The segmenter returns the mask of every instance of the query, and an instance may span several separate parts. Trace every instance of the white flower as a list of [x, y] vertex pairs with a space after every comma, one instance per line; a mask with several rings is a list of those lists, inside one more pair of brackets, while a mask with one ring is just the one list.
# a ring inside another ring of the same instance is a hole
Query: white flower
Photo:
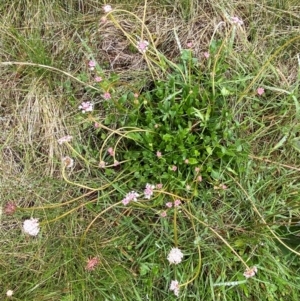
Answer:
[[170, 289], [172, 291], [174, 291], [174, 295], [178, 297], [179, 295], [179, 291], [180, 287], [179, 286], [179, 282], [176, 280], [172, 280], [170, 286], [169, 290]]
[[71, 141], [73, 137], [69, 135], [65, 136], [57, 140], [57, 142], [61, 145], [66, 142], [70, 142]]
[[111, 5], [104, 5], [103, 8], [104, 12], [107, 13], [111, 11], [112, 11], [112, 9]]
[[146, 186], [145, 191], [144, 189], [144, 194], [146, 199], [150, 199], [153, 194], [153, 190], [155, 187], [156, 186], [147, 183]]
[[251, 278], [251, 277], [255, 276], [255, 275], [257, 272], [257, 268], [258, 267], [254, 266], [251, 268], [247, 268], [243, 275], [247, 278]]
[[7, 297], [11, 297], [13, 295], [13, 291], [12, 290], [8, 290], [6, 293]]
[[99, 164], [100, 169], [101, 168], [105, 168], [106, 164], [106, 162], [104, 161], [100, 161]]
[[81, 111], [82, 109], [82, 113], [90, 112], [93, 111], [93, 104], [91, 102], [87, 101], [88, 102], [82, 102], [80, 106], [78, 107]]
[[172, 248], [167, 258], [171, 265], [172, 264], [177, 264], [181, 262], [184, 255], [183, 255], [182, 251], [178, 248]]
[[23, 229], [25, 233], [31, 235], [31, 236], [35, 236], [39, 233], [40, 229], [38, 219], [36, 218], [32, 218], [24, 221], [23, 225]]
[[137, 197], [139, 197], [139, 195], [134, 191], [130, 191], [132, 192], [127, 193], [125, 197], [122, 201], [123, 205], [125, 205], [125, 206], [131, 202], [131, 201], [135, 201], [135, 202], [137, 201]]
[[64, 157], [63, 156], [62, 160], [66, 167], [68, 168], [72, 168], [74, 165], [74, 160], [68, 156]]

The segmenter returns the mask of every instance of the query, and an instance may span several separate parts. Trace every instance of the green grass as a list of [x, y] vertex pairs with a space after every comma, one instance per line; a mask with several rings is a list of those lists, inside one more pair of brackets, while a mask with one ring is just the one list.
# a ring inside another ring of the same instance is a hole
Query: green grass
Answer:
[[[299, 290], [299, 174], [300, 167], [299, 113], [300, 47], [298, 1], [222, 1], [207, 3], [191, 0], [148, 2], [145, 7], [138, 1], [115, 1], [110, 4], [120, 10], [112, 13], [105, 24], [101, 20], [103, 3], [92, 1], [23, 1], [0, 3], [0, 42], [0, 68], [2, 96], [0, 100], [0, 173], [1, 235], [0, 244], [1, 299], [5, 300], [7, 290], [14, 290], [11, 300], [176, 300], [298, 300]], [[37, 237], [26, 236], [22, 230], [22, 222], [30, 217], [39, 218], [41, 230]], [[183, 263], [171, 266], [166, 259], [170, 249], [176, 246], [184, 253]], [[122, 162], [119, 166], [99, 168], [99, 161], [114, 162], [107, 152], [108, 147], [115, 147], [115, 159]], [[96, 84], [87, 64], [91, 58], [98, 62], [97, 71], [105, 80]], [[156, 189], [150, 200], [143, 199], [145, 183], [163, 184], [162, 189]], [[138, 201], [125, 206], [120, 202], [131, 189], [141, 193]], [[143, 39], [150, 41], [150, 47], [144, 56], [137, 51], [135, 44], [143, 32]], [[84, 101], [93, 101], [95, 112], [83, 114], [77, 108]], [[159, 216], [166, 208], [165, 204], [181, 198], [181, 207], [168, 209], [166, 218]], [[181, 285], [178, 299], [169, 290], [170, 282], [176, 278]], [[87, 260], [94, 257], [99, 258], [99, 265], [92, 271], [85, 270]], [[63, 168], [62, 159], [65, 155], [74, 158], [75, 166], [71, 169]], [[235, 27], [229, 22], [230, 15], [243, 18], [244, 27]], [[5, 215], [5, 205], [13, 201], [18, 208], [14, 215]], [[257, 266], [258, 273], [247, 280], [243, 275], [246, 268]], [[56, 140], [68, 134], [74, 136], [71, 142], [59, 146]], [[185, 52], [180, 59], [180, 47], [185, 48], [189, 41], [193, 41], [192, 52]], [[197, 181], [196, 166], [201, 168], [202, 181]], [[112, 100], [104, 101], [102, 94], [110, 91]], [[257, 87], [264, 87], [265, 93], [260, 96], [256, 94]], [[207, 61], [202, 54], [209, 50], [211, 55]], [[162, 151], [162, 160], [156, 157], [156, 151]], [[187, 103], [198, 113], [188, 112]], [[175, 174], [171, 169], [172, 164], [179, 167]], [[196, 131], [186, 131], [191, 124]], [[227, 189], [218, 189], [225, 184]], [[189, 158], [189, 164], [182, 163]]]

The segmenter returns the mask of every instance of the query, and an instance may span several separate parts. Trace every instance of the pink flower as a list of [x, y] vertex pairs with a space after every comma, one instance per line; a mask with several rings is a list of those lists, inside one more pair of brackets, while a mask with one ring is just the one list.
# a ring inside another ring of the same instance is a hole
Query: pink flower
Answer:
[[260, 87], [257, 89], [257, 94], [260, 95], [264, 94], [265, 91], [264, 88]]
[[57, 140], [57, 141], [61, 146], [63, 143], [70, 142], [71, 141], [73, 137], [69, 135], [65, 136]]
[[172, 208], [173, 204], [172, 202], [167, 202], [166, 205], [167, 206], [165, 207]]
[[151, 185], [147, 183], [146, 186], [145, 191], [144, 189], [144, 194], [146, 199], [150, 199], [153, 194], [153, 189], [156, 187], [153, 185]]
[[226, 190], [228, 188], [225, 184], [221, 184], [219, 187], [221, 188], [219, 189]]
[[112, 11], [112, 9], [111, 5], [104, 5], [103, 8], [104, 12], [107, 13], [111, 11]]
[[200, 174], [197, 178], [198, 183], [199, 182], [202, 182], [202, 176]]
[[173, 170], [171, 171], [176, 171], [177, 170], [177, 166], [173, 165], [171, 169]]
[[196, 173], [199, 173], [200, 169], [199, 167], [196, 167], [195, 170]]
[[174, 295], [178, 297], [179, 295], [179, 291], [180, 287], [179, 286], [179, 282], [176, 280], [172, 280], [170, 286], [169, 290], [174, 292]]
[[88, 62], [89, 69], [92, 71], [95, 69], [96, 63], [96, 62], [91, 60], [91, 61]]
[[167, 212], [166, 211], [162, 211], [164, 212], [161, 212], [160, 216], [164, 218], [165, 217], [167, 216]]
[[186, 46], [188, 47], [186, 48], [192, 48], [193, 46], [193, 42], [189, 41], [191, 42], [187, 42]]
[[137, 45], [137, 47], [139, 51], [139, 52], [144, 53], [146, 52], [148, 48], [149, 42], [145, 40], [141, 41], [139, 41]]
[[102, 16], [100, 20], [102, 24], [105, 24], [107, 21], [107, 17], [106, 16]]
[[208, 59], [210, 56], [209, 52], [204, 52], [203, 54], [206, 59]]
[[163, 185], [160, 183], [158, 184], [156, 184], [156, 189], [162, 189]]
[[247, 268], [246, 270], [243, 274], [246, 278], [250, 278], [254, 276], [255, 276], [255, 275], [257, 272], [257, 268], [258, 267], [254, 266], [251, 268]]
[[115, 160], [114, 163], [114, 165], [115, 167], [119, 165], [120, 164], [119, 161]]
[[82, 102], [80, 106], [78, 107], [81, 111], [82, 109], [82, 113], [90, 112], [93, 111], [93, 104], [91, 102], [87, 101], [88, 102]]
[[134, 191], [130, 191], [132, 192], [127, 193], [125, 197], [121, 202], [126, 206], [128, 204], [132, 201], [136, 201], [135, 202], [137, 201], [137, 197], [139, 197], [139, 195]]
[[112, 147], [109, 147], [107, 151], [108, 152], [110, 156], [114, 156], [114, 151]]
[[102, 81], [102, 77], [98, 76], [96, 76], [95, 79], [96, 82], [101, 82]]
[[170, 252], [169, 253], [167, 258], [171, 265], [172, 264], [179, 264], [182, 260], [183, 256], [184, 256], [182, 252], [179, 248], [172, 248]]
[[100, 262], [98, 258], [97, 257], [93, 257], [93, 258], [87, 260], [87, 263], [85, 269], [89, 271], [90, 271], [94, 270], [99, 263]]
[[157, 151], [156, 154], [157, 157], [160, 158], [162, 157], [162, 153], [159, 151]]
[[4, 213], [8, 215], [13, 215], [17, 209], [17, 207], [15, 203], [13, 202], [8, 202], [4, 207]]
[[188, 164], [189, 162], [188, 158], [187, 160], [186, 158], [184, 161], [185, 164]]
[[139, 96], [139, 94], [137, 93], [135, 93], [133, 94], [134, 98], [138, 98]]
[[242, 20], [237, 17], [231, 17], [231, 20], [233, 24], [239, 25], [243, 25], [244, 24]]
[[111, 99], [111, 94], [108, 92], [106, 92], [102, 95], [105, 100], [107, 100]]
[[100, 128], [100, 124], [97, 122], [95, 122], [94, 125], [95, 128]]
[[178, 207], [181, 203], [182, 202], [178, 199], [174, 201], [174, 207]]

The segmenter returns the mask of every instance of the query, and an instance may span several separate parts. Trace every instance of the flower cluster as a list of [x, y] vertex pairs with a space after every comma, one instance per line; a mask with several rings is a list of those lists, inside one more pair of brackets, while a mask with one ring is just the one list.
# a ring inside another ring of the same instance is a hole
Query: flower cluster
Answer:
[[251, 268], [247, 268], [246, 270], [243, 274], [246, 278], [250, 278], [254, 276], [255, 276], [255, 275], [257, 272], [257, 268], [258, 267], [254, 266]]
[[62, 158], [62, 162], [63, 162], [66, 168], [72, 168], [74, 165], [74, 160], [68, 156]]
[[235, 16], [236, 17], [231, 17], [231, 22], [234, 24], [239, 25], [243, 25], [244, 24], [242, 20]]
[[17, 207], [15, 203], [13, 202], [8, 202], [4, 207], [4, 213], [8, 215], [13, 215], [17, 209]]
[[[182, 202], [178, 199], [177, 198], [174, 202], [174, 207], [179, 207], [181, 203]], [[173, 207], [173, 203], [171, 202], [167, 202], [166, 205], [166, 207], [171, 208]]]
[[111, 11], [112, 11], [112, 9], [111, 5], [105, 5], [103, 6], [103, 10], [106, 14], [107, 13]]
[[179, 264], [182, 260], [183, 256], [184, 256], [182, 252], [179, 248], [172, 248], [167, 257], [167, 258], [171, 265], [172, 264]]
[[67, 143], [71, 141], [73, 137], [69, 135], [65, 136], [57, 140], [58, 144], [62, 145], [63, 143]]
[[98, 258], [96, 257], [94, 257], [89, 259], [88, 258], [87, 263], [85, 269], [89, 271], [90, 271], [94, 270], [99, 263], [100, 262]]
[[25, 233], [30, 235], [33, 236], [37, 236], [40, 230], [39, 223], [37, 218], [31, 218], [26, 220], [25, 220], [23, 224], [23, 229]]
[[142, 40], [137, 43], [137, 49], [140, 51], [138, 52], [145, 53], [147, 51], [149, 43], [148, 41], [144, 40], [142, 42]]
[[265, 91], [264, 88], [260, 87], [257, 89], [257, 93], [260, 97], [263, 93], [264, 94]]
[[153, 194], [153, 190], [155, 187], [156, 186], [147, 183], [146, 186], [145, 191], [144, 189], [144, 194], [146, 199], [150, 199]]
[[81, 105], [80, 104], [78, 108], [82, 111], [82, 113], [90, 112], [93, 111], [93, 104], [89, 101], [85, 102], [82, 102]]
[[125, 197], [121, 202], [126, 206], [127, 205], [131, 202], [134, 201], [136, 202], [138, 197], [140, 196], [134, 191], [130, 191], [132, 192], [127, 193]]
[[170, 291], [173, 291], [175, 296], [179, 297], [177, 296], [179, 296], [179, 291], [180, 287], [179, 286], [179, 282], [176, 280], [172, 280], [170, 286]]
[[93, 71], [94, 70], [96, 66], [96, 62], [91, 60], [92, 61], [89, 61], [88, 65], [90, 70]]

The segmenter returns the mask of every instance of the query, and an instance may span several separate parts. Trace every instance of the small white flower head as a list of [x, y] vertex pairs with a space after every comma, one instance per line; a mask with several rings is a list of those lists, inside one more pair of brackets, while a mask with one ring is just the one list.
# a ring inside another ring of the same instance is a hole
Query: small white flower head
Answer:
[[172, 280], [170, 286], [169, 290], [174, 292], [174, 295], [178, 297], [179, 295], [179, 291], [180, 287], [179, 286], [179, 282], [176, 280]]
[[6, 293], [7, 297], [11, 297], [13, 294], [13, 290], [8, 290]]
[[70, 142], [71, 141], [73, 137], [69, 135], [65, 136], [57, 140], [57, 141], [61, 146], [63, 143]]
[[134, 191], [130, 191], [132, 192], [127, 193], [125, 197], [122, 201], [123, 205], [125, 205], [125, 206], [129, 204], [131, 201], [135, 201], [136, 202], [138, 197], [140, 196]]
[[89, 112], [93, 111], [93, 104], [91, 102], [87, 101], [88, 102], [82, 102], [80, 106], [78, 107], [82, 112], [83, 113]]
[[144, 53], [147, 51], [149, 43], [148, 41], [144, 40], [142, 42], [142, 40], [137, 43], [137, 48], [139, 52]]
[[145, 191], [144, 189], [144, 194], [146, 199], [150, 199], [153, 194], [153, 190], [155, 187], [156, 186], [147, 183], [146, 186]]
[[23, 224], [23, 229], [25, 233], [31, 235], [31, 236], [35, 236], [39, 233], [40, 229], [38, 219], [36, 218], [32, 218], [25, 220]]
[[182, 260], [183, 256], [184, 256], [182, 252], [179, 248], [172, 248], [167, 258], [171, 265], [172, 264], [179, 264]]
[[104, 12], [107, 13], [111, 11], [112, 11], [112, 9], [111, 5], [104, 5], [103, 8]]
[[232, 17], [230, 18], [232, 23], [238, 25], [243, 25], [244, 24], [242, 20], [235, 16], [236, 17]]
[[254, 276], [255, 276], [255, 275], [257, 272], [257, 268], [258, 267], [254, 266], [251, 268], [247, 268], [246, 270], [243, 274], [246, 278], [250, 278]]
[[106, 162], [104, 161], [100, 161], [99, 164], [100, 169], [101, 168], [105, 168], [106, 164]]
[[62, 162], [63, 162], [66, 168], [72, 168], [74, 165], [74, 160], [68, 156], [62, 158]]

